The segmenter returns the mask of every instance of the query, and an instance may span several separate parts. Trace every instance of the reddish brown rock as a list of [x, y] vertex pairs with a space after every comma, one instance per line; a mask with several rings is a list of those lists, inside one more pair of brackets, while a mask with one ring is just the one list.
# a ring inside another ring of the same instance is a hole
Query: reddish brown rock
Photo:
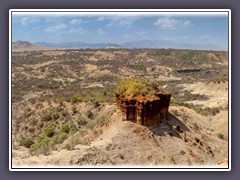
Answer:
[[117, 106], [122, 112], [123, 121], [128, 120], [126, 121], [131, 121], [141, 125], [148, 126], [158, 126], [161, 120], [167, 120], [168, 118], [168, 110], [170, 102], [171, 94], [166, 92], [162, 92], [154, 95], [145, 97], [146, 96], [138, 96], [134, 97], [119, 95], [121, 94], [116, 94], [116, 104]]

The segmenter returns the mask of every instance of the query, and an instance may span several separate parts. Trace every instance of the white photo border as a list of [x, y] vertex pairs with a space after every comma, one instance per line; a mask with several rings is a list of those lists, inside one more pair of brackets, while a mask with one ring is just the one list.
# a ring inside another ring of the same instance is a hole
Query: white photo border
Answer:
[[[9, 171], [231, 171], [231, 10], [229, 9], [10, 9], [9, 12]], [[98, 15], [106, 13], [107, 14], [112, 13], [116, 14], [117, 13], [121, 14], [126, 13], [136, 15], [136, 13], [142, 14], [153, 15], [155, 14], [160, 15], [166, 15], [167, 12], [171, 15], [196, 15], [196, 16], [204, 14], [208, 16], [215, 15], [220, 15], [223, 13], [228, 13], [228, 167], [223, 168], [219, 166], [156, 166], [120, 166], [86, 166], [82, 167], [78, 166], [26, 166], [14, 167], [12, 164], [12, 63], [12, 19], [13, 13], [17, 15], [42, 15], [47, 13], [47, 15], [55, 15], [58, 13], [62, 14], [63, 13], [71, 15], [84, 15], [87, 13], [95, 13]]]

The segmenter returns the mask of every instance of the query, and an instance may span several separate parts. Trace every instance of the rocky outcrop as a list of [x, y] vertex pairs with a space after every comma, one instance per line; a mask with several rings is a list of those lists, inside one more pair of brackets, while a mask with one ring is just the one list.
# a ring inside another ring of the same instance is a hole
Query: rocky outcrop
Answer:
[[12, 43], [12, 48], [14, 49], [23, 48], [30, 47], [33, 45], [27, 41], [17, 41]]
[[116, 94], [116, 104], [117, 106], [122, 112], [123, 121], [128, 120], [126, 121], [131, 121], [141, 125], [148, 126], [158, 126], [160, 122], [168, 119], [168, 110], [170, 102], [171, 94], [166, 92], [162, 92], [154, 95], [145, 97], [146, 96], [135, 96], [137, 97], [124, 96], [120, 94]]

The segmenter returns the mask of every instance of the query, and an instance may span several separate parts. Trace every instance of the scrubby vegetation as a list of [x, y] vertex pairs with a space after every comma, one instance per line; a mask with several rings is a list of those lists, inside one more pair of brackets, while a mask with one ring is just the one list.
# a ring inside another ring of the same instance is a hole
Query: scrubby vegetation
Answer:
[[146, 71], [146, 66], [144, 65], [139, 64], [136, 64], [128, 66], [132, 69], [139, 71]]
[[217, 134], [218, 139], [219, 138], [220, 139], [224, 139], [224, 134], [220, 132]]
[[144, 96], [150, 95], [149, 96], [153, 95], [158, 92], [159, 92], [159, 88], [158, 88], [157, 84], [156, 84], [152, 82], [147, 79], [143, 78], [127, 78], [119, 81], [117, 87], [117, 93], [128, 96], [135, 96], [139, 95]]
[[54, 133], [54, 128], [50, 127], [52, 128], [45, 128], [45, 132], [47, 137], [52, 137]]
[[[61, 103], [56, 107], [52, 107], [45, 110], [43, 109], [39, 114], [41, 118], [48, 121], [37, 121], [32, 119], [32, 115], [28, 115], [26, 119], [24, 114], [18, 119], [24, 121], [26, 125], [22, 127], [15, 126], [14, 132], [15, 136], [20, 131], [25, 132], [24, 137], [21, 136], [20, 145], [30, 149], [31, 154], [34, 155], [42, 154], [47, 155], [51, 153], [51, 151], [55, 149], [67, 139], [70, 138], [69, 141], [75, 141], [73, 142], [66, 142], [67, 146], [73, 148], [73, 145], [80, 144], [87, 144], [94, 139], [87, 136], [89, 130], [93, 130], [97, 132], [94, 136], [95, 137], [100, 134], [100, 130], [94, 130], [99, 127], [100, 127], [110, 120], [111, 113], [117, 112], [115, 108], [111, 109], [104, 113], [97, 114], [95, 115], [92, 110], [89, 109], [81, 112], [78, 111], [71, 115], [72, 108], [68, 108], [66, 107], [65, 103]], [[28, 107], [27, 113], [32, 112], [32, 108]], [[95, 107], [96, 105], [93, 101], [90, 106]], [[53, 114], [57, 115], [58, 119], [53, 118]], [[77, 140], [75, 134], [80, 134]], [[53, 106], [53, 104], [51, 101], [49, 106]], [[101, 107], [101, 103], [96, 106]], [[71, 103], [69, 103], [70, 107], [71, 107]], [[75, 137], [75, 140], [72, 139]]]
[[156, 51], [156, 55], [161, 56], [166, 56], [171, 55], [171, 52], [173, 52], [169, 49], [160, 49]]
[[68, 134], [70, 130], [69, 126], [67, 124], [63, 124], [61, 127], [61, 132], [67, 133]]
[[[13, 117], [12, 122], [13, 132], [13, 136], [19, 144], [31, 150], [32, 154], [48, 154], [63, 143], [68, 149], [73, 149], [76, 144], [88, 144], [94, 138], [88, 137], [88, 130], [94, 131], [96, 136], [102, 132], [96, 128], [106, 123], [110, 118], [111, 113], [116, 112], [116, 108], [110, 111], [104, 111], [104, 106], [115, 103], [115, 97], [116, 88], [118, 93], [129, 96], [150, 96], [161, 90], [161, 86], [172, 94], [171, 104], [179, 106], [186, 106], [205, 116], [216, 114], [222, 110], [226, 110], [226, 107], [209, 108], [205, 108], [188, 103], [186, 101], [199, 100], [207, 100], [210, 98], [203, 94], [194, 94], [189, 91], [183, 89], [179, 85], [186, 83], [194, 83], [197, 81], [218, 84], [228, 82], [228, 71], [226, 63], [227, 56], [227, 52], [200, 51], [192, 50], [156, 49], [98, 49], [78, 50], [56, 50], [52, 54], [47, 51], [30, 51], [13, 53], [12, 58], [12, 101], [14, 106], [12, 111]], [[188, 72], [180, 70], [196, 68], [201, 70], [197, 72], [192, 71]], [[217, 136], [221, 139], [221, 135]]]
[[195, 105], [192, 103], [181, 102], [176, 100], [173, 98], [171, 98], [171, 103], [172, 105], [183, 106], [187, 107], [194, 110], [198, 113], [205, 116], [214, 115], [215, 115], [220, 112], [221, 109], [224, 109], [221, 107], [214, 107], [212, 108], [208, 107], [204, 107], [204, 108], [198, 105]]
[[21, 145], [27, 148], [30, 148], [32, 144], [33, 144], [35, 143], [31, 140], [29, 139], [25, 139], [25, 138], [21, 140]]

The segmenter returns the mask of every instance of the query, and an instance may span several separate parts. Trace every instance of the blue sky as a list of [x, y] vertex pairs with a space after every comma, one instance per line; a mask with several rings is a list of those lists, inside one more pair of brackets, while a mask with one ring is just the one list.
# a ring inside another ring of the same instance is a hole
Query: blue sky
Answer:
[[148, 40], [165, 40], [177, 43], [208, 44], [217, 45], [222, 50], [227, 50], [228, 44], [228, 17], [226, 12], [219, 15], [214, 15], [210, 13], [206, 14], [176, 14], [169, 14], [165, 13], [157, 14], [133, 14], [115, 13], [81, 14], [67, 14], [61, 13], [56, 14], [38, 13], [39, 14], [29, 13], [13, 13], [12, 20], [12, 41], [25, 40], [32, 43], [41, 42], [77, 42], [81, 41], [86, 42], [97, 42], [124, 43], [129, 41]]

